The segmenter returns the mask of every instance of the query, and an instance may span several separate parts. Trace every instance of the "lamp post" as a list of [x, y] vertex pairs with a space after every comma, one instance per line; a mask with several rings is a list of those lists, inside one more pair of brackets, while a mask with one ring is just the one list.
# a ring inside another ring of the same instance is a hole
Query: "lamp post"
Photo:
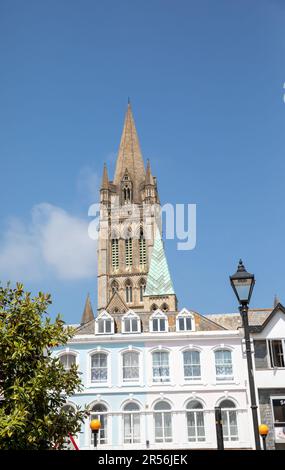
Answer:
[[253, 371], [253, 367], [251, 347], [248, 319], [248, 305], [250, 301], [255, 282], [254, 275], [247, 272], [242, 261], [240, 259], [237, 271], [234, 275], [230, 276], [231, 285], [240, 305], [239, 309], [241, 315], [244, 332], [245, 345], [248, 371], [249, 386], [250, 392], [251, 404], [256, 450], [261, 450], [258, 422], [257, 406]]
[[92, 419], [90, 423], [90, 428], [93, 434], [94, 438], [94, 448], [98, 447], [97, 446], [97, 441], [98, 431], [99, 431], [101, 427], [101, 423], [99, 419]]
[[266, 424], [263, 424], [259, 425], [259, 433], [262, 438], [263, 442], [263, 450], [266, 450], [266, 438], [268, 434], [269, 430], [268, 426]]

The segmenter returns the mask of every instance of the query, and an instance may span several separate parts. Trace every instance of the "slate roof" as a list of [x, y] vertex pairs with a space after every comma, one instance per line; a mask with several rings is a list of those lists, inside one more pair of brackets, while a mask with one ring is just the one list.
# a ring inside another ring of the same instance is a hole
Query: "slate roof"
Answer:
[[[242, 326], [241, 317], [239, 313], [225, 313], [221, 314], [208, 314], [204, 316], [210, 319], [216, 323], [220, 324], [222, 326], [227, 329], [232, 330], [236, 329]], [[264, 323], [271, 313], [272, 312], [272, 308], [268, 309], [250, 309], [248, 313], [249, 325], [253, 327], [260, 326]]]
[[156, 228], [156, 236], [151, 256], [150, 267], [149, 272], [147, 278], [146, 288], [144, 296], [148, 296], [165, 295], [175, 294], [169, 270], [167, 260], [165, 254], [160, 232], [158, 228]]

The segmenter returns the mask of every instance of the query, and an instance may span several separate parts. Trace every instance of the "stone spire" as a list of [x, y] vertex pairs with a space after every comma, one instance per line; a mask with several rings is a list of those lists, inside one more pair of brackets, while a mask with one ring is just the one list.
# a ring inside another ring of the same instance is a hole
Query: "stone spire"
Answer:
[[146, 175], [145, 180], [145, 185], [154, 185], [154, 182], [153, 177], [151, 171], [149, 159], [147, 161]]
[[139, 202], [140, 196], [140, 187], [145, 181], [145, 170], [137, 133], [131, 107], [130, 103], [128, 103], [122, 135], [117, 159], [115, 173], [113, 183], [119, 187], [127, 170], [133, 185], [134, 202]]
[[147, 278], [146, 288], [144, 296], [158, 296], [175, 295], [171, 278], [161, 236], [159, 229], [156, 226], [156, 235], [152, 251], [149, 272]]
[[85, 305], [80, 324], [83, 325], [93, 320], [94, 320], [94, 316], [92, 307], [90, 299], [90, 295], [88, 293]]
[[275, 293], [274, 300], [273, 308], [274, 307], [275, 308], [280, 302], [278, 297]]
[[109, 182], [107, 170], [106, 163], [104, 163], [103, 175], [102, 178], [101, 189], [108, 189], [109, 187]]

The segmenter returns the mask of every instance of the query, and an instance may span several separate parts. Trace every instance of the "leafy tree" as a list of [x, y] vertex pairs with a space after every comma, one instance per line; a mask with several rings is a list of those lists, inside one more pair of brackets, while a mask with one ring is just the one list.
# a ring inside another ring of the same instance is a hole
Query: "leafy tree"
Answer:
[[52, 357], [53, 348], [67, 343], [74, 333], [74, 329], [70, 327], [65, 327], [63, 321], [59, 315], [53, 323], [45, 311], [52, 302], [49, 294], [40, 293], [33, 299], [30, 293], [24, 291], [23, 285], [18, 283], [14, 289], [9, 284], [5, 287], [0, 287], [0, 397], [0, 449], [62, 449], [69, 432], [73, 435], [79, 431], [82, 423], [87, 415], [87, 410], [64, 408], [67, 398], [82, 388], [80, 377], [76, 366], [72, 365], [71, 369], [66, 371], [58, 358]]

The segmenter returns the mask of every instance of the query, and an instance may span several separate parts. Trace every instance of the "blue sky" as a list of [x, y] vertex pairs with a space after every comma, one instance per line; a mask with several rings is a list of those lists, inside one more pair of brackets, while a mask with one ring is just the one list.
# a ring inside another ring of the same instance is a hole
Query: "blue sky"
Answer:
[[[283, 99], [285, 76], [285, 4], [283, 0], [180, 0], [124, 1], [59, 0], [39, 1], [2, 0], [0, 7], [0, 156], [1, 160], [0, 265], [0, 280], [23, 280], [27, 288], [35, 292], [39, 290], [51, 292], [54, 302], [51, 313], [61, 312], [67, 322], [79, 322], [88, 290], [96, 306], [96, 260], [91, 241], [81, 237], [90, 221], [87, 215], [89, 204], [94, 201], [105, 160], [112, 176], [128, 95], [131, 99], [144, 158], [150, 158], [153, 172], [157, 176], [161, 202], [197, 203], [197, 247], [190, 252], [176, 251], [176, 241], [167, 241], [166, 246], [170, 268], [180, 305], [206, 313], [236, 311], [236, 302], [227, 277], [235, 271], [239, 257], [243, 258], [248, 270], [254, 272], [257, 280], [251, 305], [257, 308], [271, 307], [275, 293], [285, 303], [284, 206], [283, 188], [285, 135], [285, 104]], [[78, 240], [78, 251], [73, 249]]]

